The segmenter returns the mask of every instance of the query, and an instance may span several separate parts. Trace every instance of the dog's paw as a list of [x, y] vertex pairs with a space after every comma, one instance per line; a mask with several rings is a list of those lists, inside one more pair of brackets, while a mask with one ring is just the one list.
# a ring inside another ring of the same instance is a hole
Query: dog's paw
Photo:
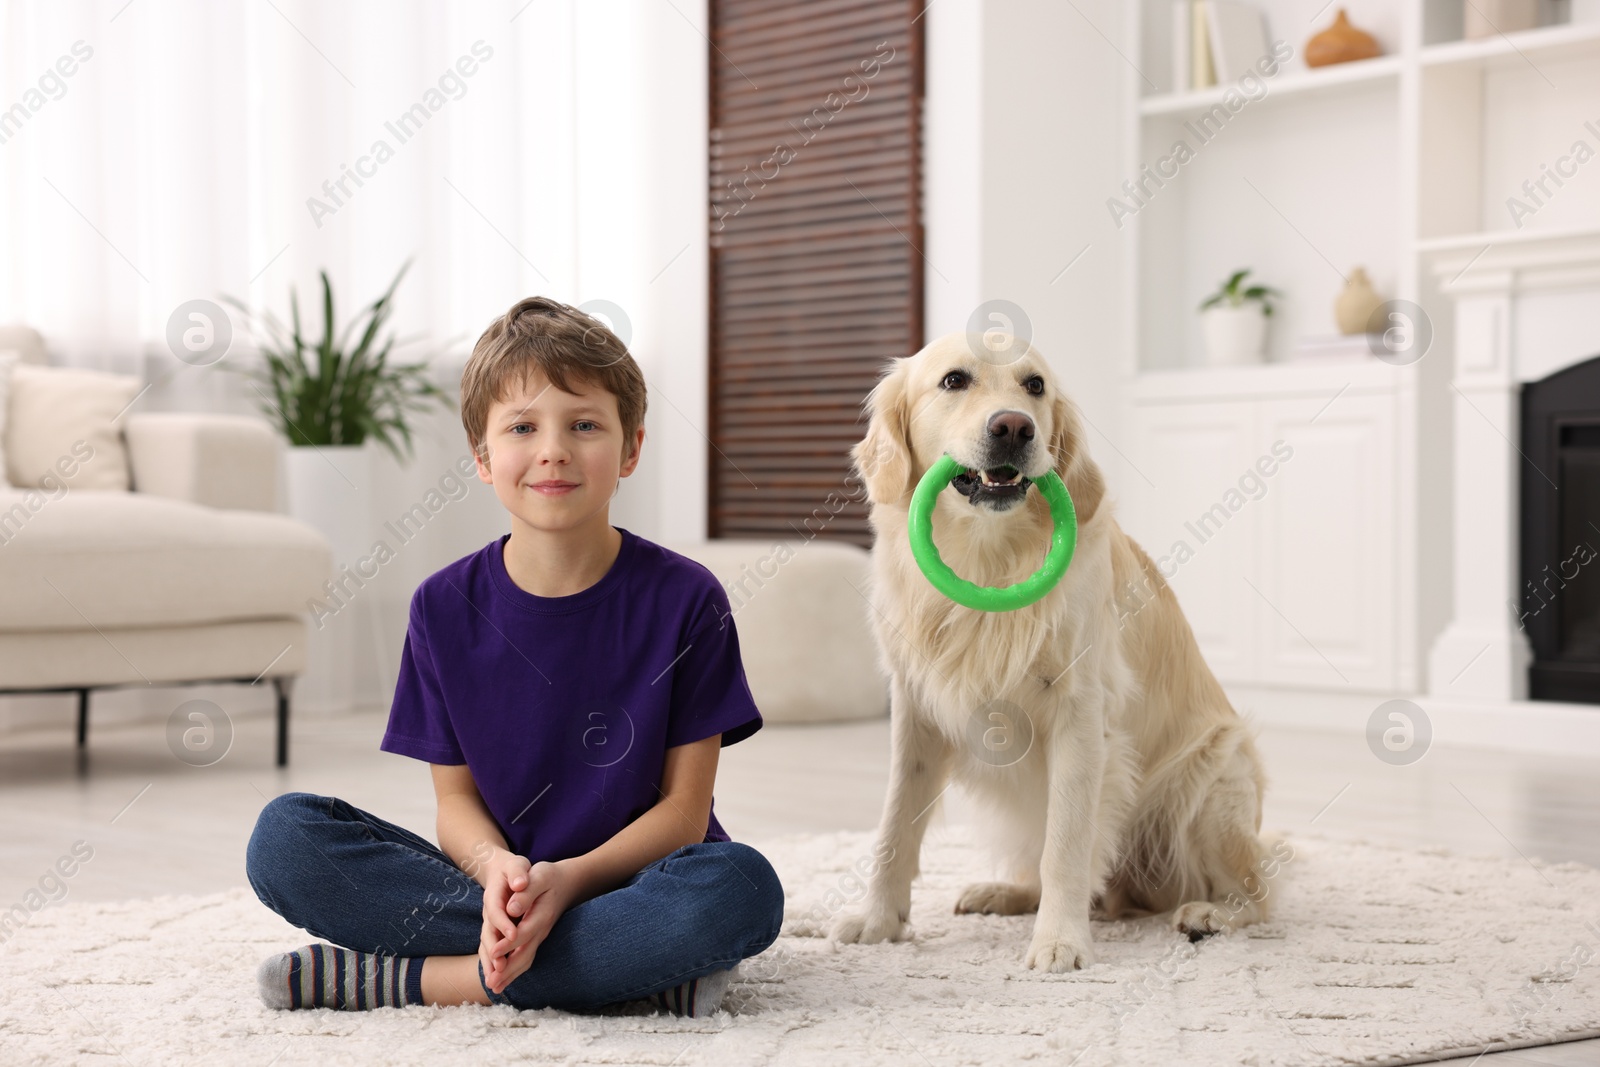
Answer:
[[873, 944], [885, 941], [900, 941], [904, 933], [905, 921], [895, 910], [875, 907], [869, 907], [866, 911], [845, 913], [837, 918], [833, 924], [830, 935], [832, 940], [839, 943]]
[[1232, 929], [1233, 925], [1225, 910], [1209, 901], [1191, 901], [1176, 908], [1172, 914], [1171, 925], [1175, 930], [1188, 935], [1192, 943], [1212, 934], [1226, 932]]
[[1067, 972], [1090, 966], [1095, 962], [1089, 938], [1085, 936], [1080, 939], [1068, 936], [1049, 936], [1036, 934], [1031, 942], [1026, 959], [1026, 967], [1056, 973]]
[[1039, 903], [1039, 889], [1021, 885], [996, 882], [983, 882], [968, 886], [961, 894], [956, 903], [954, 910], [956, 914], [976, 913], [1002, 915], [1017, 915], [1036, 911]]

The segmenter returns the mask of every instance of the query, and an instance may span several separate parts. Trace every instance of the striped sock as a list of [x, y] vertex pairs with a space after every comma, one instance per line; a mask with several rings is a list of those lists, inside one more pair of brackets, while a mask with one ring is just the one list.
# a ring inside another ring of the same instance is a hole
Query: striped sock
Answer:
[[676, 1015], [699, 1018], [709, 1016], [717, 1011], [733, 972], [730, 968], [713, 972], [651, 995], [649, 999], [657, 1006]]
[[319, 943], [265, 959], [258, 969], [258, 986], [263, 1001], [269, 1008], [286, 1009], [325, 1007], [355, 1010], [423, 1003], [421, 984], [423, 957], [405, 957], [359, 952]]

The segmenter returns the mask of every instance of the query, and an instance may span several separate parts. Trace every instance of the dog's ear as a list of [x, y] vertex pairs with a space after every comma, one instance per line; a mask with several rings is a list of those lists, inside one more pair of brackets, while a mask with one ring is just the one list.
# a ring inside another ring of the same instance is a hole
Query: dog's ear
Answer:
[[863, 408], [868, 420], [867, 434], [850, 450], [853, 464], [866, 488], [869, 500], [875, 504], [899, 504], [912, 492], [913, 460], [909, 438], [909, 429], [907, 357], [891, 362], [863, 403]]
[[1073, 500], [1078, 526], [1086, 526], [1095, 515], [1105, 494], [1105, 483], [1100, 469], [1087, 452], [1081, 419], [1076, 406], [1065, 393], [1058, 390], [1052, 402], [1052, 428], [1049, 447], [1054, 460], [1053, 468], [1065, 485]]

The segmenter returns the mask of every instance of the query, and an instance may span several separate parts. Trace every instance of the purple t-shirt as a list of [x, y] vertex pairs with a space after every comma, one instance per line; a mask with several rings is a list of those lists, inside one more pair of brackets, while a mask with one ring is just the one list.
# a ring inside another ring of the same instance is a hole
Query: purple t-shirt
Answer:
[[[568, 858], [595, 849], [661, 800], [665, 750], [721, 733], [724, 748], [755, 733], [763, 723], [746, 682], [728, 596], [718, 580], [701, 564], [619, 527], [620, 554], [599, 582], [571, 596], [539, 597], [516, 586], [505, 569], [503, 550], [508, 534], [428, 577], [415, 592], [391, 713], [380, 749], [438, 764], [468, 765], [481, 796], [513, 851], [535, 862]], [[704, 841], [729, 841], [713, 810]]]

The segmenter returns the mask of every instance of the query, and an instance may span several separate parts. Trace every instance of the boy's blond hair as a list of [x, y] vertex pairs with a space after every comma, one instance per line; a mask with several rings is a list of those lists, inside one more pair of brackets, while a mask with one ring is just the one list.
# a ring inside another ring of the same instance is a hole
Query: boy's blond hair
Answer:
[[460, 404], [463, 423], [473, 454], [487, 461], [486, 440], [488, 413], [495, 402], [504, 399], [509, 385], [523, 382], [532, 370], [539, 370], [555, 388], [571, 392], [573, 382], [597, 386], [615, 395], [624, 438], [623, 457], [628, 456], [637, 428], [643, 424], [647, 407], [645, 377], [624, 343], [601, 321], [559, 301], [543, 297], [528, 297], [518, 302], [484, 331], [475, 345], [462, 375]]

